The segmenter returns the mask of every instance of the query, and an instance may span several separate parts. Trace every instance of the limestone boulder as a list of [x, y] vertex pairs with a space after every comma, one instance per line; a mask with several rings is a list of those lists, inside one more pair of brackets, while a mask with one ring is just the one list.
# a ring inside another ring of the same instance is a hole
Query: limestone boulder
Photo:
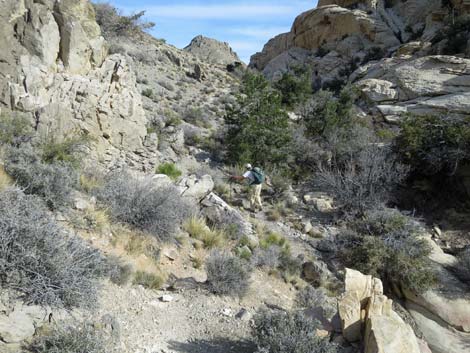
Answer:
[[394, 101], [398, 99], [398, 92], [396, 88], [393, 83], [385, 80], [373, 79], [366, 79], [358, 82], [356, 85], [360, 90], [369, 100], [373, 102], [377, 102]]
[[212, 222], [225, 228], [228, 225], [234, 225], [239, 236], [245, 236], [249, 238], [250, 243], [257, 244], [260, 242], [254, 232], [252, 224], [245, 219], [237, 210], [226, 203], [222, 198], [211, 192], [211, 193], [204, 198], [201, 202], [202, 213]]
[[461, 332], [449, 326], [444, 322], [424, 308], [411, 302], [407, 304], [407, 308], [423, 335], [430, 348], [433, 353], [467, 353], [470, 346], [470, 333]]
[[364, 352], [369, 353], [420, 353], [420, 347], [412, 329], [393, 309], [392, 301], [383, 294], [383, 286], [380, 280], [351, 269], [346, 269], [345, 282], [345, 292], [338, 302], [338, 311], [341, 321], [343, 332], [343, 336], [350, 342], [355, 342], [363, 338]]
[[200, 35], [194, 38], [193, 38], [191, 42], [184, 50], [193, 54], [197, 56], [204, 61], [208, 63], [224, 65], [232, 64], [236, 62], [242, 62], [238, 56], [229, 45], [228, 43], [219, 41]]
[[178, 184], [179, 189], [180, 188], [182, 196], [193, 198], [197, 200], [201, 200], [205, 197], [210, 193], [211, 193], [214, 187], [214, 183], [212, 177], [209, 175], [205, 175], [198, 179], [196, 176], [191, 176], [187, 178], [183, 178]]
[[45, 309], [38, 306], [29, 306], [17, 303], [12, 311], [7, 314], [0, 314], [0, 340], [8, 344], [20, 343], [23, 341], [32, 337], [36, 331], [36, 327], [39, 327], [47, 320], [49, 312]]

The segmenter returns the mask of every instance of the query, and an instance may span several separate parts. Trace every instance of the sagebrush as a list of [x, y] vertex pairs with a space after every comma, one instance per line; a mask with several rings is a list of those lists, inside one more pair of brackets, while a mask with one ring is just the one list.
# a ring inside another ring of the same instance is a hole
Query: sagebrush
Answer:
[[137, 178], [126, 171], [116, 171], [106, 176], [104, 184], [97, 191], [98, 198], [105, 206], [109, 207], [110, 213], [115, 221], [126, 223], [138, 229], [151, 234], [162, 240], [170, 240], [182, 224], [187, 219], [192, 215], [194, 207], [188, 200], [180, 196], [179, 192], [174, 186], [157, 187], [151, 178], [145, 178], [141, 179]]
[[325, 338], [321, 338], [316, 335], [316, 330], [319, 326], [317, 322], [306, 316], [301, 312], [292, 312], [294, 313], [279, 311], [274, 312], [266, 311], [262, 311], [257, 314], [253, 328], [253, 335], [258, 346], [258, 353], [337, 353], [337, 347]]
[[97, 278], [106, 274], [108, 270], [106, 261], [99, 252], [91, 248], [79, 238], [68, 233], [56, 224], [42, 204], [41, 200], [34, 196], [26, 195], [18, 190], [9, 189], [0, 193], [0, 250], [0, 279], [1, 287], [19, 292], [27, 303], [40, 304], [63, 307], [85, 307], [96, 302]]
[[79, 179], [78, 172], [68, 164], [64, 162], [58, 162], [50, 164], [43, 162], [35, 149], [30, 144], [24, 144], [18, 147], [12, 147], [7, 150], [4, 167], [6, 172], [15, 180], [18, 185], [24, 189], [25, 193], [37, 195], [45, 200], [49, 208], [56, 209], [66, 205], [70, 203], [72, 190], [79, 186]]
[[227, 252], [213, 251], [207, 260], [206, 264], [207, 280], [209, 287], [214, 293], [224, 295], [237, 296], [241, 297], [248, 291], [251, 272], [251, 268], [247, 262]]
[[383, 208], [366, 212], [363, 218], [354, 220], [350, 224], [350, 229], [340, 234], [339, 254], [340, 258], [345, 265], [371, 275], [381, 278], [386, 286], [403, 286], [415, 292], [420, 293], [432, 287], [435, 281], [435, 275], [428, 257], [431, 249], [428, 243], [420, 237], [419, 229], [414, 220], [407, 217], [396, 210]]
[[55, 328], [49, 333], [45, 335], [36, 337], [31, 344], [27, 347], [27, 351], [34, 353], [106, 353], [107, 351], [106, 342], [101, 333], [91, 324], [79, 324], [81, 325], [62, 328]]

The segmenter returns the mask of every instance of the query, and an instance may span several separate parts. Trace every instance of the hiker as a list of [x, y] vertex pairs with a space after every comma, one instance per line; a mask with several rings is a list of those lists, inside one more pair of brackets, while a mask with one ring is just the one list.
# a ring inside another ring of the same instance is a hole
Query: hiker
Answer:
[[261, 196], [262, 186], [265, 180], [265, 176], [263, 171], [258, 167], [253, 168], [251, 164], [247, 163], [245, 167], [248, 170], [241, 176], [231, 176], [231, 180], [242, 181], [246, 181], [250, 188], [249, 192], [250, 198], [250, 203], [252, 211], [256, 211], [258, 206], [260, 211], [262, 210], [262, 203]]

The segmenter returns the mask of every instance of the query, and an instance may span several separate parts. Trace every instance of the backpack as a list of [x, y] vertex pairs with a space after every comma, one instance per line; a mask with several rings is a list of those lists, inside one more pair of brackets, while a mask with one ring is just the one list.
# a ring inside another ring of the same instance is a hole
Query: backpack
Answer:
[[256, 167], [251, 171], [254, 178], [255, 179], [252, 185], [257, 185], [262, 184], [265, 180], [265, 175], [263, 171], [258, 167]]

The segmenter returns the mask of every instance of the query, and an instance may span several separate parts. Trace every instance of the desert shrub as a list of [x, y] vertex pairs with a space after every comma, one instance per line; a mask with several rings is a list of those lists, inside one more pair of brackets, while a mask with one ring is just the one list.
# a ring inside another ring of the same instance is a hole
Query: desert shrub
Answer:
[[470, 15], [462, 15], [451, 21], [449, 21], [446, 27], [442, 30], [436, 33], [435, 37], [432, 39], [432, 43], [436, 44], [444, 40], [446, 40], [442, 49], [442, 54], [447, 55], [453, 55], [463, 53], [465, 53], [467, 49], [469, 34], [470, 36]]
[[14, 179], [18, 185], [22, 187], [27, 194], [33, 194], [42, 197], [46, 202], [49, 208], [56, 209], [68, 204], [70, 201], [71, 193], [78, 185], [79, 179], [77, 171], [67, 163], [63, 162], [57, 162], [50, 164], [44, 163], [35, 149], [28, 144], [24, 144], [18, 147], [13, 147], [9, 148], [6, 154], [4, 169]]
[[134, 285], [141, 285], [146, 288], [151, 289], [160, 289], [163, 285], [165, 281], [163, 277], [157, 274], [143, 271], [137, 271], [135, 274], [133, 282]]
[[385, 146], [381, 147], [376, 144], [371, 144], [363, 149], [341, 165], [334, 164], [329, 167], [322, 167], [320, 171], [316, 176], [316, 182], [331, 194], [343, 211], [353, 214], [361, 214], [366, 210], [391, 201], [394, 195], [393, 191], [406, 177], [408, 169], [396, 160], [390, 149]]
[[407, 164], [420, 173], [427, 175], [431, 175], [440, 173], [451, 174], [455, 173], [459, 165], [470, 160], [470, 118], [453, 118], [434, 116], [408, 116], [401, 125], [401, 131], [396, 141], [396, 148]]
[[323, 45], [318, 48], [316, 53], [315, 56], [319, 57], [323, 57], [327, 55], [330, 51]]
[[128, 264], [123, 262], [120, 258], [113, 256], [107, 257], [106, 263], [107, 269], [108, 267], [107, 273], [112, 283], [121, 286], [125, 285], [129, 282], [133, 272], [132, 266]]
[[371, 47], [366, 54], [362, 62], [362, 64], [368, 63], [370, 61], [374, 61], [379, 60], [385, 57], [386, 56], [386, 52], [383, 48], [379, 47]]
[[177, 189], [173, 186], [161, 187], [156, 187], [151, 178], [142, 179], [138, 179], [126, 171], [117, 171], [108, 175], [104, 184], [97, 192], [97, 196], [100, 201], [109, 208], [111, 216], [118, 222], [126, 223], [138, 229], [149, 233], [157, 237], [162, 240], [168, 240], [175, 234], [179, 227], [187, 218], [191, 216], [193, 208], [189, 201], [181, 197]]
[[236, 105], [227, 107], [227, 113], [224, 118], [227, 125], [227, 130], [225, 138], [228, 162], [235, 163], [252, 163], [266, 167], [267, 165], [278, 166], [285, 165], [289, 155], [289, 145], [292, 138], [288, 115], [282, 108], [282, 98], [279, 92], [271, 88], [267, 80], [261, 74], [245, 74], [240, 91], [236, 96]]
[[274, 87], [281, 92], [282, 98], [282, 103], [291, 108], [296, 106], [305, 102], [312, 93], [311, 80], [311, 73], [309, 69], [305, 67], [294, 67], [291, 72], [284, 73], [279, 81], [275, 82]]
[[142, 90], [141, 94], [146, 97], [150, 99], [153, 99], [154, 97], [154, 93], [153, 89], [149, 88], [145, 88], [147, 89]]
[[199, 108], [190, 108], [185, 111], [183, 119], [187, 122], [199, 127], [204, 128], [209, 128], [212, 126], [211, 125], [207, 116], [203, 109]]
[[100, 25], [103, 35], [108, 38], [123, 36], [132, 36], [146, 30], [148, 30], [154, 27], [156, 23], [144, 21], [141, 18], [145, 15], [145, 11], [127, 16], [122, 15], [119, 10], [109, 3], [94, 3], [93, 5], [95, 10], [97, 23]]
[[348, 129], [356, 123], [352, 111], [353, 104], [355, 99], [355, 91], [350, 87], [346, 87], [340, 92], [339, 97], [334, 97], [333, 93], [326, 91], [319, 91], [304, 105], [301, 111], [301, 115], [304, 123], [310, 136], [320, 136], [325, 137], [334, 132], [340, 129]]
[[301, 308], [307, 308], [324, 307], [327, 301], [327, 297], [323, 289], [318, 288], [318, 289], [309, 285], [299, 290], [296, 296], [296, 304]]
[[41, 157], [43, 163], [50, 164], [54, 164], [60, 162], [77, 169], [80, 167], [82, 154], [83, 149], [88, 145], [91, 140], [89, 136], [82, 134], [75, 134], [71, 136], [59, 139], [52, 135], [44, 138], [40, 145]]
[[45, 335], [36, 337], [30, 345], [25, 349], [29, 352], [36, 353], [105, 353], [107, 352], [105, 340], [99, 331], [91, 324], [84, 323], [76, 327], [71, 326], [62, 328], [55, 328], [50, 332]]
[[275, 312], [261, 311], [255, 316], [255, 323], [253, 327], [253, 335], [258, 346], [258, 352], [263, 353], [333, 353], [337, 352], [337, 347], [325, 338], [321, 338], [316, 335], [316, 329], [319, 327], [317, 322], [306, 316], [301, 312], [288, 313], [280, 311]]
[[41, 200], [33, 196], [26, 195], [17, 190], [8, 190], [0, 193], [0, 254], [0, 278], [1, 288], [17, 290], [24, 298], [29, 303], [68, 307], [87, 306], [96, 301], [96, 278], [106, 273], [107, 269], [106, 264], [99, 252], [90, 248], [79, 238], [68, 234], [56, 224], [42, 205]]
[[257, 267], [261, 267], [275, 273], [280, 273], [285, 280], [289, 282], [300, 275], [302, 265], [299, 259], [292, 257], [290, 250], [290, 245], [287, 239], [276, 233], [270, 232], [261, 237], [258, 248], [255, 250], [251, 259], [253, 265]]
[[183, 224], [183, 229], [188, 232], [191, 237], [199, 240], [203, 242], [205, 248], [211, 249], [215, 247], [222, 245], [227, 238], [227, 236], [223, 230], [215, 228], [209, 228], [206, 224], [205, 219], [198, 217], [193, 216], [189, 219]]
[[396, 210], [390, 209], [379, 209], [373, 211], [369, 211], [365, 214], [363, 219], [357, 219], [351, 223], [351, 229], [340, 235], [340, 258], [345, 265], [371, 275], [380, 277], [386, 285], [402, 285], [415, 292], [422, 292], [433, 286], [435, 278], [428, 257], [431, 249], [428, 243], [419, 237], [419, 230], [413, 220], [406, 217]]
[[227, 252], [214, 251], [210, 255], [206, 262], [207, 281], [210, 289], [216, 294], [242, 297], [248, 291], [251, 272], [251, 269], [247, 262]]
[[175, 180], [179, 178], [182, 174], [182, 172], [178, 169], [174, 163], [165, 163], [163, 164], [162, 164], [157, 167], [157, 171], [159, 174], [163, 174], [168, 176], [169, 177], [173, 180]]
[[8, 146], [8, 145], [17, 147], [21, 144], [27, 142], [31, 139], [32, 135], [32, 127], [30, 122], [27, 118], [14, 113], [9, 114], [0, 114], [0, 145]]
[[256, 248], [251, 259], [254, 266], [262, 268], [271, 269], [277, 269], [280, 265], [280, 259], [281, 255], [284, 250], [281, 247], [273, 245], [275, 246], [270, 246], [266, 249], [260, 248]]

